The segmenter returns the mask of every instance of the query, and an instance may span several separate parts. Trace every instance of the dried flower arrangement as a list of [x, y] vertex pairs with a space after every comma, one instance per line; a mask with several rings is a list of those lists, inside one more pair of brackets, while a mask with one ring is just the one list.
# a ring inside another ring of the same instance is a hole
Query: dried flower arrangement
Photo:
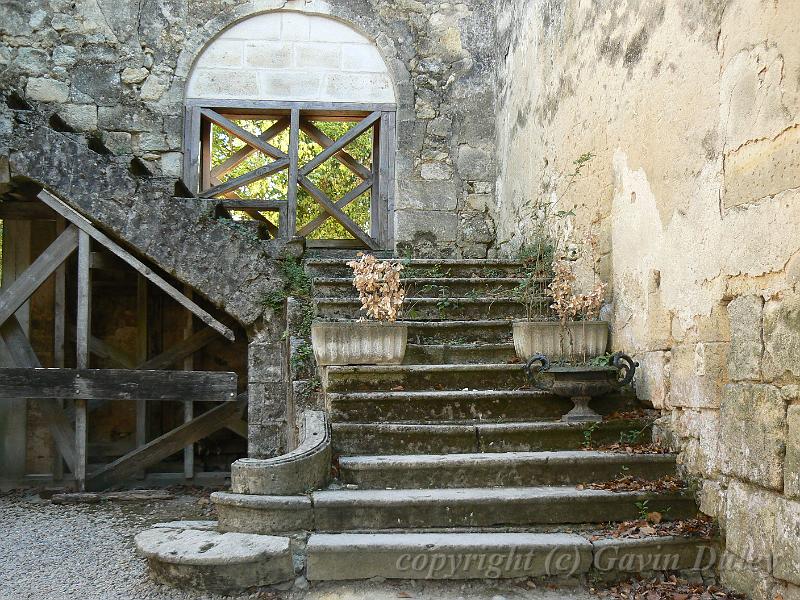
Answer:
[[400, 272], [404, 268], [402, 264], [388, 261], [379, 261], [374, 255], [358, 252], [359, 260], [350, 261], [346, 264], [352, 268], [354, 273], [353, 284], [357, 291], [362, 305], [361, 309], [366, 311], [367, 315], [375, 320], [391, 322], [396, 321], [405, 298], [405, 291], [401, 284]]
[[564, 260], [558, 260], [553, 264], [554, 276], [548, 287], [552, 295], [553, 303], [550, 305], [562, 323], [572, 320], [579, 320], [588, 321], [597, 319], [605, 298], [607, 283], [597, 282], [588, 294], [574, 294], [573, 289], [573, 284], [575, 277], [570, 264]]

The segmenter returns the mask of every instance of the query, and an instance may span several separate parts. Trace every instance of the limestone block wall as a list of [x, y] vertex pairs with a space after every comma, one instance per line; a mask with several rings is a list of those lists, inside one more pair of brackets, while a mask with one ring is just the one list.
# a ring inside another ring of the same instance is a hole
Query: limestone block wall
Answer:
[[[755, 598], [800, 598], [800, 496], [798, 492], [800, 401], [800, 50], [800, 4], [794, 1], [636, 2], [617, 3], [504, 0], [498, 6], [496, 21], [499, 48], [497, 140], [500, 163], [495, 217], [500, 251], [510, 255], [530, 239], [538, 203], [556, 203], [575, 158], [588, 151], [596, 154], [571, 189], [561, 198], [557, 208], [576, 211], [566, 226], [578, 240], [590, 230], [599, 235], [599, 273], [611, 286], [612, 345], [633, 353], [642, 364], [636, 392], [664, 412], [660, 423], [680, 452], [681, 469], [700, 483], [702, 510], [720, 519], [726, 547], [724, 581]], [[591, 272], [584, 258], [577, 264], [582, 277]]]
[[[380, 0], [373, 2], [342, 0], [230, 0], [222, 4], [209, 0], [100, 0], [76, 3], [65, 0], [32, 0], [7, 3], [0, 25], [0, 79], [4, 89], [17, 91], [20, 96], [48, 105], [68, 127], [96, 138], [115, 155], [138, 157], [157, 173], [172, 177], [181, 176], [183, 104], [186, 93], [248, 99], [395, 101], [398, 109], [395, 214], [396, 242], [401, 252], [483, 257], [494, 251], [494, 223], [491, 214], [495, 177], [493, 77], [496, 57], [491, 0], [472, 0], [456, 3]], [[191, 70], [198, 56], [215, 38], [218, 45]], [[4, 114], [0, 127], [11, 127]]]
[[385, 63], [376, 46], [366, 37], [345, 24], [330, 18], [296, 12], [269, 12], [249, 18], [225, 30], [207, 46], [195, 62], [188, 83], [187, 96], [194, 98], [266, 99], [292, 101], [395, 103], [394, 85]]

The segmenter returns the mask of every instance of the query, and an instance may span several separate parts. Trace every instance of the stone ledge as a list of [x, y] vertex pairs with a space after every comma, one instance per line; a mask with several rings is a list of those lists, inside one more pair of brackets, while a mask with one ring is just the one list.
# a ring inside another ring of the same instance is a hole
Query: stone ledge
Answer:
[[154, 579], [172, 585], [222, 593], [244, 590], [253, 587], [269, 585], [292, 579], [294, 575], [291, 542], [289, 538], [236, 533], [220, 533], [203, 529], [188, 529], [166, 526], [158, 526], [134, 536], [138, 553], [147, 558]]
[[330, 429], [324, 411], [309, 411], [304, 414], [303, 423], [302, 441], [296, 449], [286, 454], [271, 459], [240, 459], [233, 463], [231, 470], [231, 490], [237, 494], [256, 494], [284, 496], [296, 495], [326, 486], [330, 476], [331, 446]]

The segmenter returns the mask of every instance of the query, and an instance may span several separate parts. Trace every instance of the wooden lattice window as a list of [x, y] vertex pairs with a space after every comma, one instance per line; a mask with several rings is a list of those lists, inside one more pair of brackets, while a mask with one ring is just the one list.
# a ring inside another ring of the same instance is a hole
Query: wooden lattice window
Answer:
[[390, 246], [389, 214], [392, 207], [395, 113], [392, 105], [355, 105], [249, 102], [244, 106], [225, 101], [190, 100], [187, 107], [184, 177], [188, 187], [202, 197], [216, 199], [219, 211], [230, 219], [258, 221], [273, 238], [304, 237], [309, 247], [361, 247], [380, 249]]

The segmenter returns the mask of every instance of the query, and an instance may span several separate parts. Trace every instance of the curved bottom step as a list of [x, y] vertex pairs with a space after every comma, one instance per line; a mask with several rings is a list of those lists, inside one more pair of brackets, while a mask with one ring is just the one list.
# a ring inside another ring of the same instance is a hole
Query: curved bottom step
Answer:
[[135, 536], [135, 544], [138, 552], [147, 559], [153, 577], [156, 581], [179, 587], [186, 587], [216, 593], [226, 593], [242, 591], [255, 587], [266, 586], [293, 579], [295, 575], [293, 563], [291, 542], [290, 538], [240, 533], [219, 533], [209, 526], [195, 522], [160, 524]]

